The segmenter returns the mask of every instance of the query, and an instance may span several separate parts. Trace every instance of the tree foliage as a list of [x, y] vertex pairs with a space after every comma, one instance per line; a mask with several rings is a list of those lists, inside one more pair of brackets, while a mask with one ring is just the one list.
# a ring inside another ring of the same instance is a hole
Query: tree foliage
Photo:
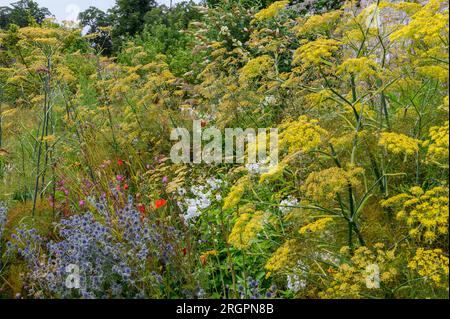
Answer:
[[8, 7], [0, 7], [0, 28], [7, 28], [9, 25], [14, 24], [23, 27], [27, 26], [31, 23], [36, 23], [41, 24], [45, 18], [51, 17], [51, 13], [47, 8], [41, 7], [37, 3], [32, 0], [20, 0], [13, 3]]

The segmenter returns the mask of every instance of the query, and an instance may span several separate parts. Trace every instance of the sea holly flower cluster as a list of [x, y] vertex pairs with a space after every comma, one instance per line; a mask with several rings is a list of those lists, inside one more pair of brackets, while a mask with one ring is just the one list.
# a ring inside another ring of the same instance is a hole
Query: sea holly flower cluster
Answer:
[[[0, 243], [2, 242], [2, 238], [3, 234], [7, 219], [7, 213], [8, 211], [4, 204], [0, 202]], [[0, 247], [1, 249], [1, 245]]]
[[[172, 242], [181, 240], [181, 235], [174, 227], [164, 227], [160, 229], [146, 218], [142, 219], [140, 214], [134, 207], [134, 203], [131, 197], [122, 209], [112, 210], [108, 207], [104, 198], [98, 201], [91, 198], [89, 200], [97, 210], [93, 213], [89, 212], [63, 219], [55, 225], [58, 230], [57, 240], [46, 241], [33, 229], [17, 229], [8, 245], [8, 251], [10, 255], [17, 254], [26, 260], [29, 270], [25, 279], [28, 286], [28, 293], [38, 296], [42, 293], [60, 297], [72, 297], [78, 295], [85, 298], [128, 297], [144, 297], [146, 292], [142, 286], [144, 278], [151, 277], [156, 281], [160, 281], [160, 277], [156, 272], [146, 275], [151, 267], [150, 260], [156, 265], [169, 266], [176, 254]], [[69, 274], [66, 270], [72, 265], [76, 266], [80, 282], [78, 290], [73, 290], [67, 287], [66, 281]], [[109, 287], [110, 291], [104, 288]]]
[[252, 299], [273, 298], [277, 295], [277, 288], [274, 284], [267, 289], [261, 288], [261, 281], [250, 276], [246, 278], [245, 282], [243, 281], [238, 284], [238, 290], [240, 299]]

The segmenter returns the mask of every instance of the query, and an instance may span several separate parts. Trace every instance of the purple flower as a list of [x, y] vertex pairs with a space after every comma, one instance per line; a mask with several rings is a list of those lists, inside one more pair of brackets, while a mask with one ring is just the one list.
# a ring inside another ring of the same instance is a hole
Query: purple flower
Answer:
[[[91, 207], [96, 207], [97, 213], [88, 212], [60, 220], [58, 225], [59, 233], [57, 241], [40, 237], [35, 230], [22, 227], [16, 229], [7, 245], [9, 254], [17, 254], [25, 260], [27, 267], [23, 283], [28, 286], [27, 293], [32, 294], [38, 290], [44, 296], [55, 296], [62, 298], [82, 297], [89, 298], [141, 298], [146, 297], [146, 289], [142, 284], [142, 280], [149, 270], [157, 269], [152, 261], [156, 258], [160, 264], [175, 265], [174, 260], [175, 254], [174, 243], [182, 241], [181, 233], [175, 227], [157, 226], [153, 227], [148, 218], [141, 218], [141, 214], [136, 209], [131, 195], [124, 208], [111, 209], [104, 197], [99, 200], [88, 198]], [[66, 288], [67, 267], [77, 266], [80, 274], [82, 274], [80, 284], [83, 289], [76, 291]], [[162, 282], [162, 278], [158, 275], [156, 280]], [[87, 205], [83, 199], [79, 204]]]
[[7, 219], [7, 210], [3, 203], [0, 202], [0, 250], [1, 248], [1, 241], [2, 235]]

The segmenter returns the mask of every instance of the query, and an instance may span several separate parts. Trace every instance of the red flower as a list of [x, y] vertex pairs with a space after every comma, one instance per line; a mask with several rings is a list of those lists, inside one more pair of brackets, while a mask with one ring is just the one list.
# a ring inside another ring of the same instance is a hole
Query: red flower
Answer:
[[166, 205], [167, 201], [164, 199], [159, 199], [155, 201], [155, 208], [157, 209], [165, 205]]
[[124, 161], [120, 159], [117, 160], [117, 165], [120, 166], [124, 165]]
[[142, 214], [146, 213], [145, 212], [145, 206], [142, 204], [138, 204], [137, 207], [138, 211]]
[[187, 252], [187, 248], [183, 248], [182, 250], [183, 256], [186, 256]]
[[126, 183], [123, 187], [124, 190], [128, 190], [129, 189], [129, 185], [127, 184]]

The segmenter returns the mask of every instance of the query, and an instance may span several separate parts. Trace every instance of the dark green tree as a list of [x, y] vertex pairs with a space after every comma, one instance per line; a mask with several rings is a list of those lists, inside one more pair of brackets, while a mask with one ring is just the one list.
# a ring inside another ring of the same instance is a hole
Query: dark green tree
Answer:
[[198, 10], [195, 9], [195, 2], [183, 2], [175, 5], [169, 8], [169, 7], [162, 5], [150, 10], [145, 16], [145, 31], [163, 43], [163, 48], [162, 53], [165, 54], [174, 49], [178, 50], [178, 47], [186, 45], [187, 37], [182, 31], [188, 28], [190, 21], [198, 21], [201, 19], [201, 15]]
[[133, 36], [139, 33], [144, 29], [145, 23], [145, 17], [148, 12], [158, 6], [155, 0], [117, 0], [116, 4], [110, 11], [110, 16], [113, 23], [113, 37], [115, 45], [119, 44], [128, 37]]
[[9, 24], [11, 12], [12, 9], [9, 7], [3, 6], [1, 7], [0, 8], [0, 28], [5, 29], [6, 29]]
[[31, 0], [21, 0], [11, 4], [10, 7], [0, 7], [0, 28], [7, 28], [11, 24], [15, 24], [21, 27], [27, 26], [33, 21], [41, 25], [44, 19], [52, 16], [51, 12], [45, 7], [41, 7], [35, 2]]
[[[141, 63], [148, 63], [159, 53], [166, 55], [166, 60], [171, 70], [175, 75], [180, 76], [191, 70], [191, 64], [195, 61], [199, 62], [200, 55], [192, 55], [192, 49], [195, 45], [195, 38], [191, 32], [183, 32], [189, 28], [190, 21], [198, 21], [202, 19], [202, 15], [196, 8], [196, 4], [191, 1], [175, 4], [171, 7], [162, 5], [154, 8], [148, 12], [145, 17], [145, 25], [144, 30], [131, 39], [133, 44], [143, 47], [147, 54], [147, 59]], [[126, 51], [119, 54], [119, 60], [123, 63], [131, 63], [131, 58]]]
[[79, 18], [80, 23], [83, 28], [88, 28], [87, 34], [97, 34], [96, 37], [89, 40], [92, 47], [94, 47], [97, 51], [102, 53], [106, 55], [111, 55], [113, 51], [112, 50], [112, 40], [110, 32], [104, 29], [111, 26], [111, 18], [108, 13], [106, 13], [99, 9], [91, 6], [86, 10], [80, 13], [78, 18]]

